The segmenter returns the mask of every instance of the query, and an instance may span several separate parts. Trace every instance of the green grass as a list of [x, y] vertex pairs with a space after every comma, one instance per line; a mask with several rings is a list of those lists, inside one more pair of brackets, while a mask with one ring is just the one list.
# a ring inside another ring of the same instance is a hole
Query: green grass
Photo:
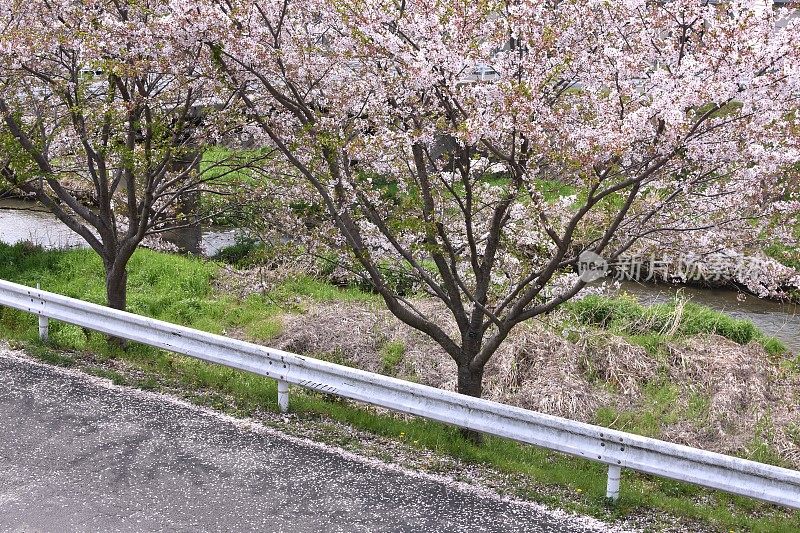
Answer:
[[239, 268], [245, 268], [257, 264], [259, 257], [264, 249], [264, 245], [257, 240], [244, 235], [238, 235], [235, 243], [220, 250], [212, 259], [224, 262], [235, 266]]
[[355, 287], [339, 287], [319, 279], [308, 277], [301, 277], [286, 281], [272, 291], [270, 295], [282, 301], [286, 301], [298, 297], [307, 298], [321, 303], [338, 301], [359, 302], [377, 302], [380, 298], [374, 294], [360, 290]]
[[68, 367], [74, 366], [76, 362], [74, 358], [63, 354], [46, 345], [33, 343], [29, 347], [28, 353], [40, 360], [55, 366]]
[[247, 221], [254, 214], [250, 212], [252, 206], [235, 201], [232, 203], [228, 194], [238, 194], [245, 190], [258, 185], [259, 177], [252, 176], [254, 172], [249, 166], [271, 156], [267, 150], [232, 150], [222, 147], [212, 147], [205, 151], [200, 162], [200, 171], [208, 186], [208, 190], [227, 194], [202, 193], [200, 200], [201, 212], [214, 214], [213, 222], [220, 225], [233, 226]]
[[542, 194], [543, 199], [547, 202], [553, 202], [563, 197], [577, 194], [578, 191], [574, 185], [568, 184], [556, 180], [538, 179], [535, 182], [536, 190]]
[[[254, 340], [267, 341], [281, 332], [281, 315], [290, 310], [298, 310], [298, 302], [305, 299], [319, 301], [372, 301], [376, 296], [353, 289], [340, 289], [311, 277], [297, 277], [280, 284], [267, 295], [253, 295], [240, 299], [213, 291], [212, 280], [219, 271], [218, 264], [194, 258], [159, 253], [142, 249], [135, 253], [129, 265], [128, 290], [128, 311], [218, 334], [238, 329]], [[40, 285], [42, 289], [99, 304], [106, 302], [102, 262], [91, 250], [47, 251], [21, 244], [14, 246], [0, 244], [0, 278], [30, 286]], [[34, 317], [8, 308], [0, 311], [0, 327], [5, 335], [32, 338], [31, 325]], [[81, 328], [55, 322], [51, 328], [51, 336], [58, 345], [74, 349], [86, 349], [89, 345], [89, 338]]]
[[204, 177], [214, 181], [212, 183], [233, 186], [238, 186], [250, 184], [257, 184], [259, 177], [254, 175], [253, 166], [271, 158], [270, 151], [263, 149], [239, 150], [233, 150], [217, 145], [204, 151], [200, 164], [200, 170]]
[[[408, 446], [457, 458], [467, 463], [487, 465], [514, 478], [517, 495], [545, 503], [607, 518], [637, 513], [648, 514], [654, 508], [685, 518], [700, 520], [721, 528], [763, 531], [795, 531], [800, 529], [800, 515], [747, 500], [678, 483], [625, 472], [621, 501], [612, 505], [605, 501], [605, 470], [602, 465], [491, 437], [479, 446], [463, 439], [455, 428], [417, 418], [389, 415], [311, 391], [293, 389], [290, 408], [300, 419], [320, 422], [333, 419], [372, 433], [405, 442]], [[243, 417], [266, 410], [275, 411], [277, 391], [275, 381], [132, 343], [123, 350], [110, 344], [103, 335], [53, 321], [51, 325], [51, 344], [43, 345], [37, 341], [36, 317], [4, 308], [0, 312], [0, 337], [22, 341], [32, 355], [59, 366], [84, 365], [88, 371], [118, 383], [154, 390], [181, 390], [193, 401]], [[265, 296], [251, 296], [242, 300], [213, 291], [213, 279], [218, 273], [217, 263], [141, 250], [131, 260], [129, 294], [131, 311], [197, 328], [220, 333], [237, 327], [253, 338], [267, 340], [280, 331], [282, 314], [295, 310], [301, 301], [375, 301], [376, 296], [353, 289], [343, 290], [311, 278], [299, 278], [285, 282]], [[101, 304], [104, 296], [102, 266], [90, 251], [46, 252], [30, 247], [0, 245], [0, 278], [32, 285], [39, 283], [45, 289]], [[649, 413], [629, 422], [643, 432], [656, 429], [662, 417], [702, 415], [704, 398], [689, 403], [694, 412], [676, 412], [672, 407], [674, 391], [667, 384], [648, 391]], [[406, 352], [402, 343], [388, 343], [381, 353], [386, 372], [396, 370]], [[96, 363], [114, 359], [133, 371], [98, 369]], [[606, 322], [616, 315], [595, 310], [585, 316]], [[345, 446], [350, 437], [337, 435], [330, 437]], [[597, 416], [616, 417], [615, 413], [601, 413]]]
[[399, 365], [405, 354], [406, 348], [404, 343], [399, 341], [391, 341], [384, 345], [380, 353], [383, 372], [389, 375], [396, 375]]
[[703, 412], [684, 413], [678, 403], [681, 392], [677, 386], [669, 383], [658, 384], [648, 383], [643, 386], [643, 405], [641, 409], [634, 411], [626, 411], [620, 412], [612, 408], [606, 407], [599, 409], [596, 415], [596, 423], [603, 426], [651, 437], [659, 437], [663, 427], [677, 422], [683, 419], [694, 420], [692, 414], [700, 418]]
[[717, 334], [742, 345], [755, 341], [759, 343], [772, 355], [778, 355], [787, 352], [786, 347], [778, 340], [765, 336], [752, 322], [733, 318], [723, 313], [689, 302], [681, 304], [677, 302], [644, 306], [637, 302], [635, 298], [628, 296], [612, 298], [595, 295], [591, 295], [583, 299], [570, 302], [565, 306], [572, 318], [579, 324], [598, 327], [622, 335], [635, 344], [643, 346], [652, 353], [657, 352], [664, 343], [674, 337], [688, 337], [699, 334]]

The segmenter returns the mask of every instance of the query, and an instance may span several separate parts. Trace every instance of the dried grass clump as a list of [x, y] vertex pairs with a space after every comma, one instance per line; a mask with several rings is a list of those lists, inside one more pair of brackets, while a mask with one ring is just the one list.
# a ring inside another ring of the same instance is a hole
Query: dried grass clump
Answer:
[[484, 395], [490, 399], [549, 414], [580, 420], [591, 420], [599, 407], [609, 400], [607, 394], [593, 387], [581, 370], [581, 352], [579, 348], [540, 323], [534, 323], [518, 328], [503, 345], [486, 367]]
[[302, 258], [293, 258], [293, 260], [288, 260], [279, 266], [262, 266], [245, 269], [237, 269], [223, 264], [218, 272], [213, 281], [215, 291], [242, 299], [254, 294], [265, 295], [285, 281], [306, 275], [309, 271], [309, 267]]
[[800, 424], [800, 412], [797, 395], [800, 385], [798, 376], [784, 372], [756, 342], [743, 346], [719, 336], [710, 335], [690, 338], [672, 344], [668, 347], [670, 380], [680, 385], [682, 389], [700, 393], [709, 399], [707, 418], [699, 425], [684, 424], [666, 428], [665, 438], [725, 453], [747, 452], [755, 440], [767, 441], [782, 458], [796, 465], [800, 464], [800, 449], [792, 434], [792, 427]]
[[377, 368], [373, 357], [364, 355], [377, 353], [382, 335], [379, 325], [379, 316], [364, 306], [337, 303], [314, 307], [304, 314], [291, 316], [284, 319], [285, 333], [279, 337], [277, 347], [284, 350], [301, 353], [311, 354], [338, 353], [349, 362], [365, 370], [373, 371]]
[[581, 369], [584, 374], [603, 381], [624, 396], [629, 397], [636, 397], [640, 394], [641, 386], [657, 377], [659, 363], [643, 347], [630, 344], [621, 337], [604, 333], [591, 332], [584, 334], [581, 358]]
[[[368, 371], [382, 372], [381, 348], [388, 342], [402, 342], [406, 348], [398, 376], [446, 390], [457, 390], [456, 364], [442, 348], [428, 337], [403, 324], [383, 309], [374, 309], [362, 304], [338, 303], [311, 306], [305, 314], [284, 318], [284, 332], [277, 341], [277, 348], [308, 354], [335, 354], [349, 364]], [[592, 420], [595, 411], [610, 399], [602, 391], [598, 391], [586, 378], [581, 368], [582, 353], [580, 349], [542, 324], [517, 328], [486, 367], [483, 397], [551, 414], [582, 420]], [[420, 311], [429, 316], [447, 316], [433, 302], [415, 302]], [[451, 331], [455, 329], [455, 323], [445, 322], [443, 326]]]
[[781, 398], [782, 402], [770, 412], [770, 421], [774, 424], [773, 431], [767, 436], [774, 451], [791, 466], [800, 470], [800, 378], [793, 376], [773, 384], [771, 389], [775, 396]]
[[[389, 342], [402, 342], [406, 348], [398, 377], [417, 380], [426, 385], [455, 390], [455, 367], [450, 357], [433, 340], [401, 323], [387, 311], [356, 303], [330, 303], [322, 305], [311, 305], [304, 314], [287, 317], [284, 321], [284, 332], [277, 341], [277, 347], [289, 351], [310, 354], [335, 354], [351, 365], [372, 372], [381, 372], [383, 368], [380, 351]], [[425, 312], [431, 309], [420, 309]]]

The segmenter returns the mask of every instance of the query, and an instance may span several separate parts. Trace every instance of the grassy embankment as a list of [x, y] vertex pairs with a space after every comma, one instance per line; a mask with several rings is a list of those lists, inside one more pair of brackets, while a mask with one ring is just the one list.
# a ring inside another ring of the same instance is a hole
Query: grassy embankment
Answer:
[[642, 346], [651, 353], [658, 353], [664, 346], [665, 341], [672, 336], [687, 337], [702, 334], [716, 334], [743, 345], [753, 342], [761, 344], [768, 353], [774, 356], [778, 356], [786, 352], [786, 348], [779, 340], [765, 335], [749, 321], [736, 319], [725, 314], [700, 305], [689, 302], [679, 302], [680, 314], [676, 320], [676, 303], [643, 306], [633, 298], [626, 295], [614, 298], [592, 295], [567, 304], [569, 315], [577, 324], [596, 326], [622, 336], [632, 344]]
[[[359, 429], [402, 442], [404, 446], [451, 456], [467, 463], [486, 465], [512, 478], [518, 496], [606, 518], [634, 515], [653, 515], [653, 509], [696, 525], [695, 521], [724, 530], [800, 531], [800, 515], [749, 500], [662, 479], [625, 472], [621, 500], [613, 506], [605, 501], [605, 469], [600, 465], [497, 438], [488, 438], [480, 447], [463, 440], [455, 429], [419, 419], [384, 414], [313, 392], [297, 390], [293, 392], [291, 410], [300, 420], [340, 421]], [[303, 311], [304, 302], [375, 301], [375, 296], [353, 289], [340, 289], [315, 279], [301, 277], [283, 282], [266, 295], [253, 295], [241, 300], [216, 292], [213, 283], [219, 264], [143, 250], [136, 253], [130, 265], [129, 306], [133, 312], [217, 333], [233, 332], [255, 341], [265, 342], [281, 333], [281, 316]], [[104, 336], [58, 322], [51, 325], [51, 344], [43, 345], [36, 340], [36, 317], [4, 308], [0, 312], [0, 337], [20, 342], [31, 354], [51, 363], [82, 368], [121, 384], [148, 389], [181, 389], [190, 400], [242, 416], [275, 409], [276, 386], [273, 381], [134, 344], [123, 351], [108, 345]], [[47, 290], [94, 302], [103, 303], [102, 265], [91, 251], [47, 252], [21, 246], [0, 246], [0, 278], [30, 285], [38, 283]], [[658, 318], [665, 310], [643, 311], [630, 304], [599, 299], [578, 304], [573, 309], [573, 320], [618, 329], [635, 314], [653, 313], [645, 322], [652, 325], [650, 332], [629, 332], [632, 338], [638, 335], [652, 350], [659, 347]], [[774, 347], [771, 341], [762, 339], [752, 326], [697, 307], [681, 334], [710, 331], [743, 341], [759, 339]], [[387, 371], [402, 357], [402, 347], [392, 343], [384, 348]], [[115, 361], [135, 372], [109, 370], [114, 366], [86, 365], [86, 361]], [[333, 438], [335, 443], [358, 448], [358, 443], [348, 442], [340, 435]], [[664, 524], [673, 519], [665, 515]]]

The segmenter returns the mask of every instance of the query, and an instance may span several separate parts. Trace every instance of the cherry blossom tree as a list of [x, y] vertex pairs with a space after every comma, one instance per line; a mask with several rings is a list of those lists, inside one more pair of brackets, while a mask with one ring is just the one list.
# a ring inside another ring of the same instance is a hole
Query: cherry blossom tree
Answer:
[[[269, 171], [290, 177], [289, 195], [313, 193], [328, 222], [313, 226], [347, 251], [396, 317], [436, 340], [457, 363], [459, 392], [480, 397], [484, 367], [516, 325], [549, 312], [584, 290], [588, 279], [575, 271], [582, 255], [614, 261], [628, 253], [665, 243], [702, 253], [756, 240], [777, 214], [797, 210], [797, 197], [767, 200], [799, 157], [797, 100], [800, 93], [800, 27], [766, 1], [738, 1], [716, 5], [694, 0], [561, 1], [329, 0], [176, 2], [172, 6], [183, 18], [187, 43], [205, 42], [213, 52], [219, 75], [238, 94], [248, 129], [284, 156], [271, 160]], [[387, 281], [399, 269], [416, 280], [441, 306], [427, 313], [414, 299], [400, 293]]]
[[[158, 1], [124, 2], [85, 0], [38, 1], [0, 0], [0, 180], [40, 202], [81, 237], [101, 256], [105, 269], [108, 306], [123, 310], [126, 305], [127, 267], [130, 257], [145, 238], [189, 222], [184, 203], [209, 188], [209, 176], [199, 172], [200, 150], [205, 130], [198, 127], [200, 120], [220, 107], [221, 94], [201, 69], [210, 59], [206, 46], [178, 46], [173, 36], [172, 15], [167, 3]], [[219, 180], [226, 172], [216, 168], [212, 176]]]

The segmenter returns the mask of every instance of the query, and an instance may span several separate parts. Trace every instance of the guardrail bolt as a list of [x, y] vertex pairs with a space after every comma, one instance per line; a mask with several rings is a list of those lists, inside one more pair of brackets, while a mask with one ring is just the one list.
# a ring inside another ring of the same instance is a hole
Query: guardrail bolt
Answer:
[[611, 500], [614, 501], [618, 500], [619, 496], [621, 473], [621, 467], [616, 465], [609, 465], [608, 470], [607, 492], [606, 497]]
[[281, 413], [287, 413], [289, 408], [289, 385], [287, 381], [278, 380], [278, 403], [279, 409]]

